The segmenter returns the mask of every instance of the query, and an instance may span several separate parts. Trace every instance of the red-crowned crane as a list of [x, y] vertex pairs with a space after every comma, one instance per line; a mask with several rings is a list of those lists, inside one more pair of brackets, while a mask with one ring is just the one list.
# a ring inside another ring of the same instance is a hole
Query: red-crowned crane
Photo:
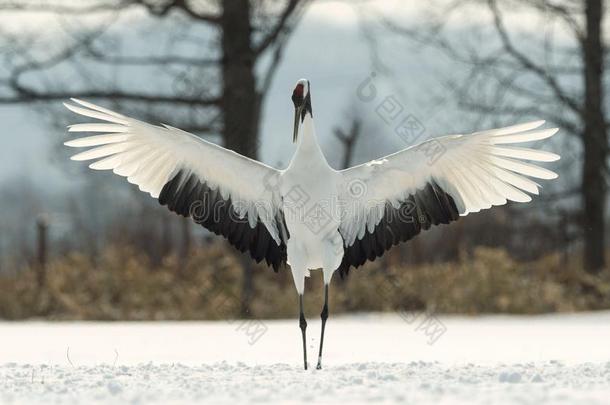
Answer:
[[[556, 173], [524, 161], [550, 162], [559, 159], [557, 154], [512, 145], [551, 137], [558, 129], [539, 129], [545, 121], [538, 121], [464, 135], [453, 135], [432, 139], [379, 159], [340, 171], [331, 168], [324, 157], [315, 134], [309, 80], [300, 79], [291, 94], [295, 109], [293, 139], [297, 148], [286, 170], [279, 170], [170, 126], [154, 126], [75, 98], [65, 107], [78, 114], [104, 122], [69, 126], [69, 132], [92, 132], [101, 134], [67, 141], [66, 146], [90, 149], [73, 156], [73, 160], [93, 160], [89, 167], [98, 170], [112, 170], [178, 214], [188, 216], [214, 233], [221, 235], [242, 252], [248, 251], [256, 262], [264, 260], [276, 270], [289, 263], [299, 299], [304, 365], [307, 370], [306, 323], [303, 310], [304, 280], [313, 269], [322, 269], [324, 284], [324, 306], [321, 314], [322, 326], [317, 368], [321, 368], [322, 351], [328, 310], [328, 287], [334, 272], [344, 273], [380, 256], [392, 246], [410, 239], [433, 225], [447, 224], [465, 215], [512, 201], [528, 202], [541, 186], [529, 178], [555, 179]], [[443, 151], [431, 161], [430, 148]]]

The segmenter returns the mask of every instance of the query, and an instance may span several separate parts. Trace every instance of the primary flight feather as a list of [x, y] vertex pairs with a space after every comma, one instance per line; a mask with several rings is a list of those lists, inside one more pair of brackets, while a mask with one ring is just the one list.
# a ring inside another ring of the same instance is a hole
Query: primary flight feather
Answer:
[[75, 113], [103, 122], [71, 125], [68, 132], [97, 134], [65, 142], [67, 146], [87, 149], [73, 156], [72, 160], [93, 162], [88, 167], [97, 170], [112, 170], [178, 214], [190, 217], [211, 231], [224, 237], [241, 252], [247, 251], [258, 262], [264, 260], [277, 271], [284, 265], [290, 265], [300, 303], [300, 324], [303, 340], [304, 365], [307, 369], [305, 337], [306, 323], [303, 313], [304, 278], [314, 269], [323, 269], [326, 301], [322, 312], [322, 334], [318, 362], [321, 368], [322, 345], [328, 309], [328, 286], [335, 270], [342, 274], [380, 256], [392, 246], [410, 239], [433, 225], [450, 223], [465, 215], [512, 201], [527, 202], [539, 192], [540, 185], [533, 179], [550, 180], [558, 175], [536, 163], [559, 160], [558, 154], [514, 145], [550, 138], [558, 129], [539, 129], [545, 121], [537, 121], [463, 135], [453, 135], [432, 139], [376, 160], [340, 171], [329, 166], [318, 144], [314, 129], [309, 80], [300, 79], [291, 96], [295, 107], [293, 139], [297, 148], [287, 169], [279, 170], [172, 127], [151, 125], [75, 98], [65, 106]]

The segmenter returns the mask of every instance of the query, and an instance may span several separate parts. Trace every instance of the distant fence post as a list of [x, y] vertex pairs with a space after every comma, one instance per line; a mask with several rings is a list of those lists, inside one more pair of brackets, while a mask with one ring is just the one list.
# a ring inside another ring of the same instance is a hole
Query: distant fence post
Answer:
[[36, 225], [37, 229], [37, 264], [36, 268], [37, 284], [40, 291], [46, 286], [46, 277], [48, 254], [48, 220], [46, 215], [40, 215], [37, 219]]

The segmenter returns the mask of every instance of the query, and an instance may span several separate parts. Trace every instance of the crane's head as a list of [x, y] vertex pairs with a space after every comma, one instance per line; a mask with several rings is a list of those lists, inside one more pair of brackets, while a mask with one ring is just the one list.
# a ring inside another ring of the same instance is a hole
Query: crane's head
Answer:
[[307, 113], [309, 113], [312, 117], [312, 112], [309, 81], [305, 79], [299, 79], [297, 82], [292, 94], [292, 98], [295, 108], [293, 142], [296, 142], [298, 137], [299, 123], [302, 123]]

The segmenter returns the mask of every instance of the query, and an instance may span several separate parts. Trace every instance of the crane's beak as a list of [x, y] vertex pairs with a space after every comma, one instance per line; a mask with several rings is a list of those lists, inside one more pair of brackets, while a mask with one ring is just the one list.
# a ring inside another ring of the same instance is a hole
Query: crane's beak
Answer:
[[294, 127], [293, 138], [293, 142], [296, 143], [298, 136], [299, 124], [302, 113], [304, 106], [302, 103], [300, 106], [295, 106]]

